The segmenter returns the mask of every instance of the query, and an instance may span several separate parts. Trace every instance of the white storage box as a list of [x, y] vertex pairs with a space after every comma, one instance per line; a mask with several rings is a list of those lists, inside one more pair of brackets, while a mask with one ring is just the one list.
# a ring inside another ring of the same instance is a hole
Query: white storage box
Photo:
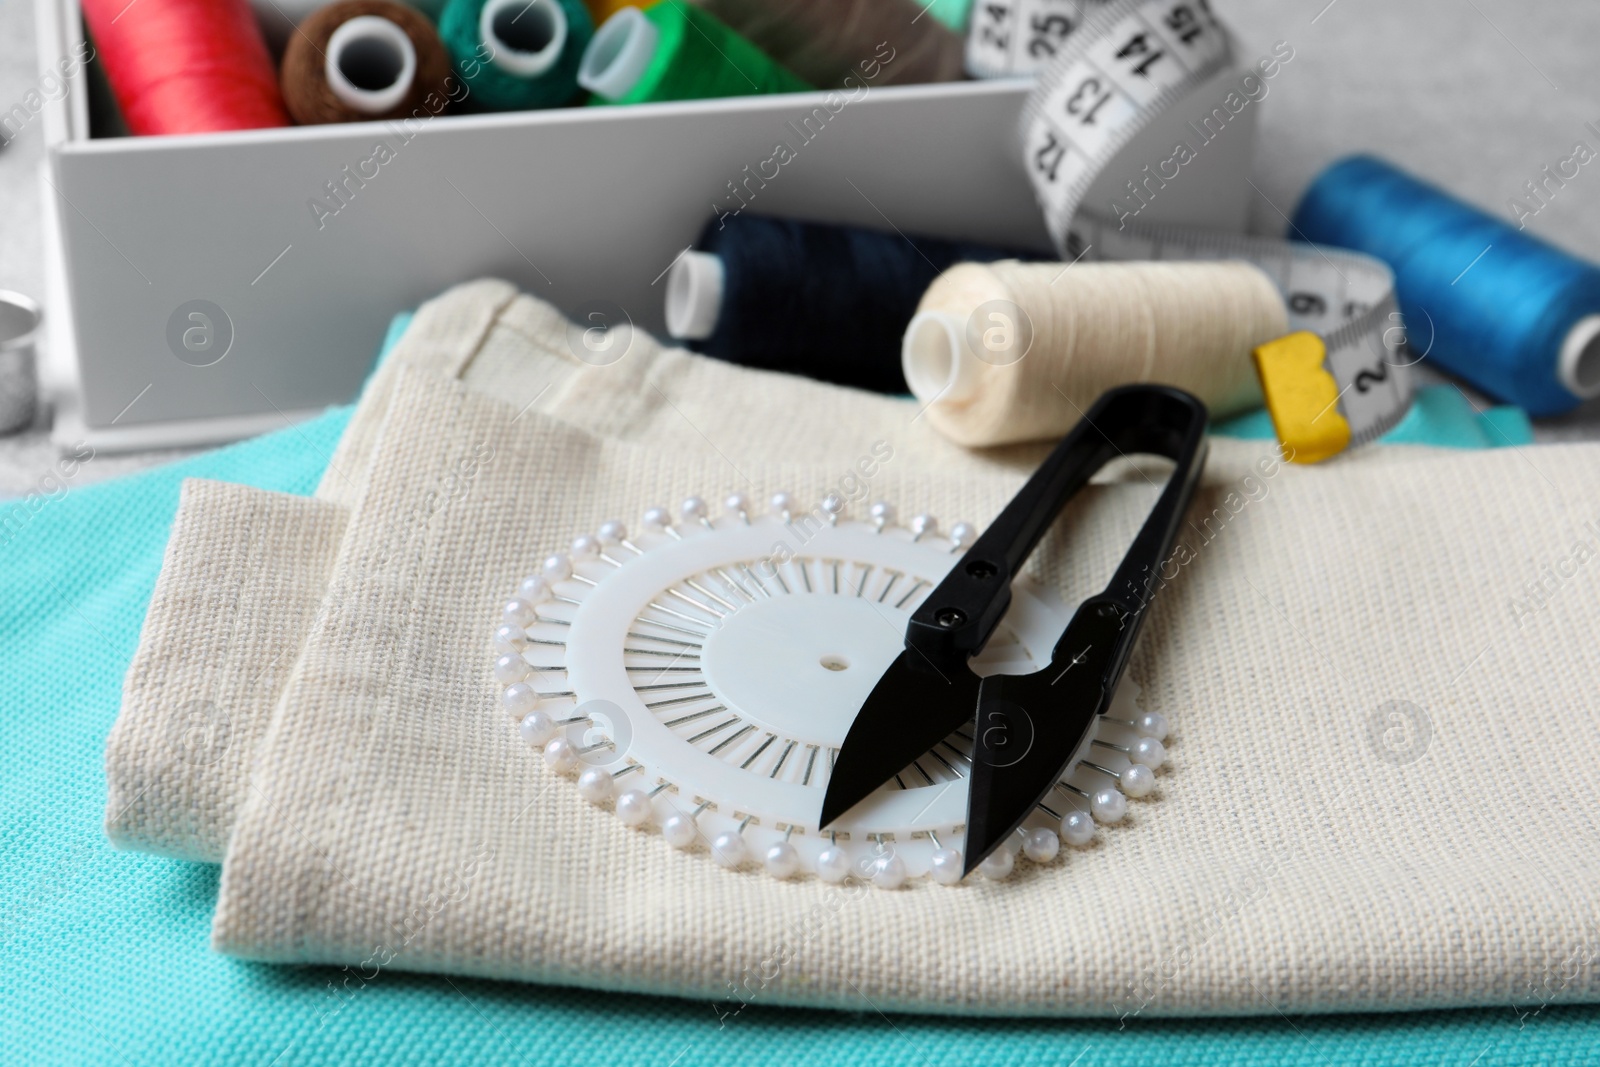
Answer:
[[[82, 71], [46, 114], [51, 381], [63, 395], [57, 437], [111, 449], [219, 441], [275, 427], [356, 395], [391, 316], [464, 279], [503, 276], [576, 316], [621, 309], [637, 327], [662, 332], [663, 272], [716, 211], [751, 211], [1046, 249], [1042, 221], [1021, 165], [1016, 127], [1025, 81], [872, 88], [855, 101], [820, 93], [625, 107], [599, 107], [427, 118], [409, 124], [370, 123], [175, 137], [90, 139], [86, 79]], [[38, 0], [41, 70], [76, 52], [83, 33], [76, 0]], [[795, 153], [790, 163], [763, 166], [781, 141]], [[343, 186], [343, 203], [330, 215], [333, 186]], [[381, 142], [393, 158], [369, 164]], [[1172, 213], [1193, 213], [1175, 197]]]

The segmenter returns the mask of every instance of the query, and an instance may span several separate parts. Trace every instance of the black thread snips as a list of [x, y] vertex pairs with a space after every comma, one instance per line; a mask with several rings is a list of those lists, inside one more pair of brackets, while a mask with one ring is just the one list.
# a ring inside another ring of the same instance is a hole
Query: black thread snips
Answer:
[[[969, 873], [1016, 830], [1060, 779], [1110, 703], [1142, 624], [1160, 565], [1171, 551], [1179, 525], [1197, 487], [1206, 457], [1207, 408], [1190, 394], [1167, 386], [1133, 385], [1104, 393], [911, 616], [903, 650], [881, 677], [857, 714], [837, 757], [822, 805], [821, 824], [824, 828], [962, 726], [975, 723], [966, 830], [964, 870]], [[1177, 465], [1106, 589], [1082, 602], [1054, 647], [1049, 664], [1033, 674], [976, 676], [967, 661], [982, 650], [1011, 604], [1011, 583], [1066, 503], [1110, 460], [1136, 454], [1163, 455]]]

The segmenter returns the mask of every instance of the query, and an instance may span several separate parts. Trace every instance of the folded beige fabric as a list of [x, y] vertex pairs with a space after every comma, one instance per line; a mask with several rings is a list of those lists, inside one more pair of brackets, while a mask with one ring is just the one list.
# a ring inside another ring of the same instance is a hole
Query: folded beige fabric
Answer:
[[107, 742], [107, 836], [115, 846], [220, 864], [259, 738], [299, 655], [309, 625], [327, 587], [349, 506], [359, 497], [371, 458], [372, 443], [386, 412], [392, 380], [403, 365], [461, 377], [516, 290], [504, 282], [489, 280], [465, 284], [421, 307], [402, 343], [372, 376], [313, 500], [194, 480], [185, 483], [163, 567], [124, 686], [123, 708]]
[[[328, 520], [330, 505], [343, 512], [361, 499], [396, 375], [408, 368], [459, 380], [465, 388], [514, 404], [520, 414], [547, 411], [603, 436], [722, 458], [729, 488], [739, 484], [738, 465], [750, 460], [807, 457], [842, 473], [876, 440], [893, 432], [908, 465], [931, 468], [962, 461], [986, 469], [1025, 470], [1034, 463], [1038, 449], [1001, 450], [976, 458], [941, 437], [921, 419], [908, 422], [902, 403], [830, 385], [744, 369], [661, 346], [647, 334], [624, 327], [599, 337], [502, 281], [486, 280], [460, 285], [425, 305], [364, 392], [316, 493], [320, 507], [280, 495], [269, 504], [273, 522], [287, 527], [301, 508], [325, 517], [298, 532], [267, 575], [246, 564], [219, 572], [216, 546], [254, 537], [275, 538], [273, 530], [251, 532], [239, 510], [212, 506], [204, 492], [184, 497], [163, 570], [163, 587], [153, 600], [125, 687], [124, 712], [108, 743], [107, 833], [113, 844], [188, 859], [221, 863], [236, 803], [245, 790], [250, 753], [287, 679], [326, 584], [344, 524]], [[204, 763], [174, 757], [171, 738], [193, 731], [196, 711], [227, 726], [227, 757]], [[174, 658], [164, 635], [203, 634], [189, 648], [205, 652]], [[262, 672], [258, 647], [271, 642], [275, 669]], [[228, 500], [246, 502], [251, 491], [233, 487]], [[237, 617], [239, 604], [249, 604], [249, 628]], [[427, 508], [451, 492], [441, 485]]]
[[[695, 492], [795, 490], [804, 499], [836, 484], [843, 468], [808, 451], [761, 455], [768, 425], [750, 421], [719, 448], [694, 450], [621, 440], [605, 417], [594, 432], [506, 403], [431, 373], [397, 366], [327, 593], [255, 760], [230, 841], [213, 937], [219, 949], [252, 958], [384, 966], [704, 996], [730, 1012], [746, 1001], [988, 1013], [1169, 1014], [1412, 1008], [1506, 1002], [1594, 937], [1595, 740], [1587, 718], [1600, 653], [1578, 637], [1594, 629], [1592, 498], [1600, 450], [1573, 446], [1471, 454], [1376, 448], [1318, 468], [1254, 471], [1260, 445], [1219, 442], [1192, 526], [1130, 669], [1148, 706], [1174, 719], [1173, 757], [1158, 794], [1090, 848], [1002, 883], [880, 892], [725, 871], [579, 800], [570, 781], [555, 780], [499, 710], [486, 647], [497, 601], [534, 558], [599, 523]], [[818, 410], [802, 399], [779, 439], [806, 422], [890, 435], [896, 452], [869, 489], [909, 510], [984, 522], [1010, 497], [1024, 474], [953, 450], [937, 470], [921, 464], [915, 406], [879, 398]], [[1092, 489], [1039, 552], [1040, 577], [1076, 599], [1103, 582], [1156, 491], [1138, 481]], [[705, 370], [690, 356], [676, 373], [664, 353], [658, 387], [675, 401], [738, 418], [783, 381], [724, 367], [716, 398], [680, 396], [676, 383]], [[617, 378], [620, 410], [652, 408]], [[1566, 986], [1573, 1001], [1595, 996], [1587, 972]], [[578, 367], [560, 394], [579, 395], [592, 368]], [[470, 487], [435, 509], [436, 501], [471, 468]]]
[[125, 680], [123, 708], [107, 742], [107, 834], [113, 844], [180, 858], [220, 861], [256, 748], [323, 598], [348, 512], [332, 503], [193, 478], [184, 483], [180, 505], [138, 649]]

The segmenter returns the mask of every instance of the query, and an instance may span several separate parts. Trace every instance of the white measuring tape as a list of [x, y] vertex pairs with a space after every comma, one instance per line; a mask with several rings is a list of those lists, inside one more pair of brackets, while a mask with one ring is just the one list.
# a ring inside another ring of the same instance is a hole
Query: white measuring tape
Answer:
[[[1105, 3], [1064, 0], [980, 0], [973, 10], [967, 45], [968, 72], [983, 78], [1038, 73], [1021, 118], [1024, 160], [1054, 241], [1065, 259], [1243, 259], [1266, 271], [1284, 295], [1293, 332], [1254, 351], [1267, 408], [1286, 453], [1298, 462], [1314, 462], [1384, 434], [1409, 410], [1413, 390], [1392, 274], [1386, 265], [1365, 255], [1284, 241], [1139, 222], [1133, 218], [1171, 183], [1185, 181], [1185, 169], [1253, 98], [1247, 87], [1262, 76], [1237, 69], [1231, 37], [1202, 0], [1115, 0]], [[1176, 108], [1197, 102], [1212, 109], [1199, 126], [1192, 121], [1155, 168], [1131, 166], [1129, 144]], [[1126, 193], [1103, 214], [1084, 204], [1093, 187], [1104, 188], [1107, 174], [1121, 179], [1126, 170]]]

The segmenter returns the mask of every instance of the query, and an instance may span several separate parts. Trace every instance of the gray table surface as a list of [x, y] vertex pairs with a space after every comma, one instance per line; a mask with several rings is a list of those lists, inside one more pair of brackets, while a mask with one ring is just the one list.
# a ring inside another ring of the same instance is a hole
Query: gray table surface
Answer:
[[[1237, 34], [1242, 59], [1268, 54], [1276, 41], [1288, 41], [1296, 51], [1262, 103], [1255, 180], [1262, 194], [1252, 223], [1257, 232], [1279, 234], [1304, 185], [1328, 162], [1351, 151], [1371, 150], [1492, 211], [1506, 213], [1506, 202], [1544, 166], [1566, 156], [1580, 139], [1600, 150], [1600, 138], [1584, 124], [1600, 122], [1600, 65], [1593, 60], [1594, 42], [1600, 39], [1600, 5], [1584, 0], [1214, 0], [1212, 5]], [[44, 151], [37, 123], [0, 150], [0, 286], [41, 298], [44, 293], [38, 170]], [[1528, 225], [1530, 230], [1580, 255], [1600, 261], [1600, 166], [1584, 168]], [[0, 110], [7, 109], [37, 83], [32, 0], [0, 0]], [[29, 492], [56, 460], [47, 436], [47, 410], [32, 430], [0, 439], [0, 498]], [[1540, 441], [1600, 439], [1600, 401], [1559, 419], [1541, 421], [1535, 428]], [[102, 457], [84, 468], [81, 482], [111, 477], [186, 454], [167, 451]]]

